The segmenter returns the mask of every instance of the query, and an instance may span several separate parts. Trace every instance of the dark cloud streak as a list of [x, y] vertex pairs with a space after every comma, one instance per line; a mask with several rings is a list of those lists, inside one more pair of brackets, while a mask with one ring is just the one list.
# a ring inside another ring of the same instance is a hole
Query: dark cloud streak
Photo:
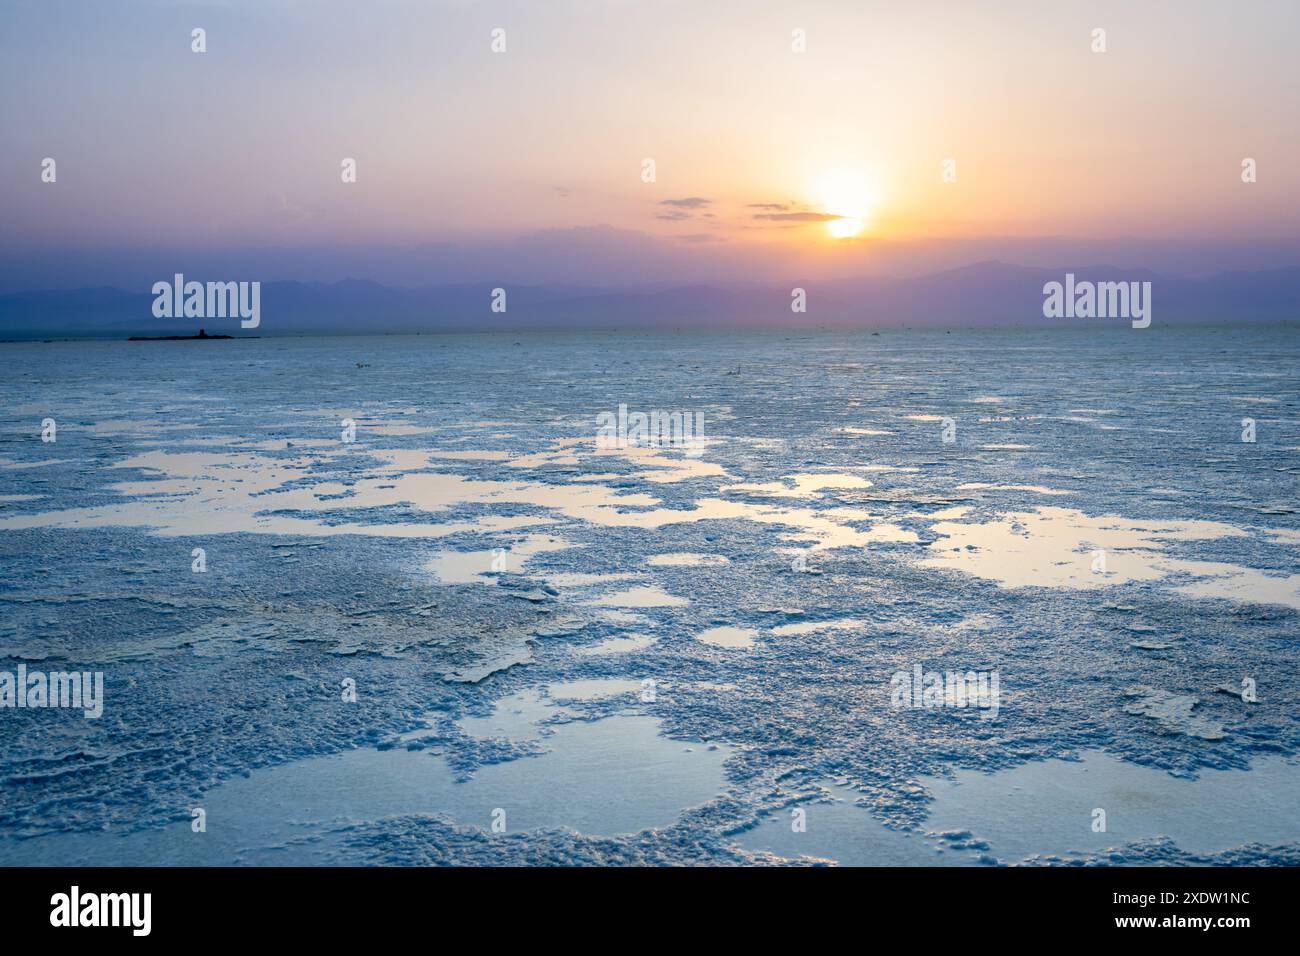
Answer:
[[842, 219], [846, 217], [832, 214], [805, 212], [795, 213], [768, 213], [754, 214], [753, 219], [760, 220], [790, 222], [824, 222]]

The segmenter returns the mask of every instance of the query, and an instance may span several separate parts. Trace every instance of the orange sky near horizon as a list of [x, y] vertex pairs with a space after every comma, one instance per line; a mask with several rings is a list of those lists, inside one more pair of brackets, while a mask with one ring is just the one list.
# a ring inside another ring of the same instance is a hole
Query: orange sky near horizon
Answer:
[[[1296, 236], [1300, 211], [1300, 83], [1291, 83], [1300, 6], [1288, 0], [1259, 0], [1246, 12], [1227, 2], [962, 2], [654, 3], [392, 3], [382, 19], [335, 0], [312, 4], [235, 2], [228, 8], [123, 11], [78, 7], [86, 28], [68, 34], [59, 5], [3, 13], [7, 92], [0, 92], [7, 150], [0, 173], [15, 183], [5, 244], [41, 245], [185, 241], [212, 244], [468, 242], [523, 236], [541, 230], [610, 226], [689, 244], [774, 244], [828, 249], [875, 241], [996, 236], [1261, 238]], [[47, 154], [60, 157], [59, 195], [54, 202], [32, 171]], [[195, 16], [207, 22], [212, 50], [198, 58], [185, 45]], [[1244, 185], [1239, 172], [1246, 156], [1258, 160], [1258, 182]], [[339, 183], [343, 157], [357, 159], [357, 183]], [[505, 28], [507, 51], [492, 53], [490, 31]], [[1106, 52], [1093, 52], [1093, 29], [1106, 30]], [[860, 228], [818, 220], [826, 215], [859, 220]], [[655, 160], [655, 181], [641, 179], [645, 158]]]

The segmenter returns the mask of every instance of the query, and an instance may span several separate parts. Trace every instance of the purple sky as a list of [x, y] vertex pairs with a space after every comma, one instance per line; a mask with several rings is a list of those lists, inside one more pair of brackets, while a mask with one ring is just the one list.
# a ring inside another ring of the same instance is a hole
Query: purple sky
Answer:
[[[992, 258], [1037, 265], [1104, 263], [1188, 274], [1300, 264], [1300, 88], [1293, 65], [1300, 6], [1291, 0], [1107, 2], [804, 2], [645, 0], [291, 2], [287, 0], [111, 4], [47, 0], [0, 7], [0, 180], [0, 291], [102, 284], [136, 287], [177, 271], [271, 280], [363, 277], [400, 285], [479, 281], [629, 284], [922, 273]], [[206, 53], [192, 52], [192, 29], [206, 30]], [[56, 160], [56, 182], [41, 181], [44, 158]], [[1258, 181], [1242, 182], [1243, 160], [1255, 160]], [[356, 160], [356, 182], [343, 182], [343, 160]], [[493, 30], [504, 30], [505, 51], [493, 52]]]

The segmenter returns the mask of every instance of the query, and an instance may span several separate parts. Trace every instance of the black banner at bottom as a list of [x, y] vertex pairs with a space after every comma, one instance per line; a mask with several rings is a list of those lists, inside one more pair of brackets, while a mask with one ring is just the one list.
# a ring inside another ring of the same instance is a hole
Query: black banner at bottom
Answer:
[[1259, 930], [1280, 934], [1293, 924], [1294, 870], [1283, 868], [1069, 868], [696, 870], [494, 869], [86, 869], [32, 868], [1, 870], [0, 914], [7, 942], [35, 935], [76, 936], [76, 942], [156, 939], [172, 943], [286, 939], [333, 944], [374, 939], [375, 934], [477, 925], [495, 935], [503, 929], [527, 933], [554, 932], [559, 919], [572, 931], [609, 933], [610, 942], [715, 913], [719, 931], [742, 938], [761, 933], [766, 941], [788, 921], [793, 935], [852, 919], [866, 932], [909, 926], [937, 932], [952, 945], [980, 927], [1006, 932], [1051, 933], [1070, 940], [1100, 936], [1184, 940], [1193, 933], [1227, 946]]

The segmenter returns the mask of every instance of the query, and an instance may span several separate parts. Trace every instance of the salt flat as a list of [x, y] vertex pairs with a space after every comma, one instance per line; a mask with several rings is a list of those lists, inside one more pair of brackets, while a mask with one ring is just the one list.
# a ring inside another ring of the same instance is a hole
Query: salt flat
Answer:
[[[1300, 847], [1294, 758], [1300, 738], [1298, 470], [1300, 333], [1295, 328], [1155, 327], [1137, 336], [1094, 330], [1028, 330], [435, 336], [237, 341], [217, 352], [133, 348], [126, 343], [4, 344], [0, 399], [0, 669], [103, 671], [103, 718], [56, 709], [0, 708], [0, 862], [419, 862], [535, 861], [1008, 863], [1084, 857], [1102, 862], [1290, 860]], [[933, 673], [998, 673], [997, 718], [955, 706], [891, 707], [890, 676], [918, 665]], [[701, 414], [707, 441], [695, 447], [600, 445], [596, 417], [619, 408]], [[44, 417], [60, 422], [56, 443], [39, 440]], [[1241, 442], [1241, 418], [1257, 420], [1257, 441]], [[1106, 809], [1108, 830], [1090, 829], [1094, 808]], [[807, 809], [807, 831], [790, 829], [796, 808]]]

